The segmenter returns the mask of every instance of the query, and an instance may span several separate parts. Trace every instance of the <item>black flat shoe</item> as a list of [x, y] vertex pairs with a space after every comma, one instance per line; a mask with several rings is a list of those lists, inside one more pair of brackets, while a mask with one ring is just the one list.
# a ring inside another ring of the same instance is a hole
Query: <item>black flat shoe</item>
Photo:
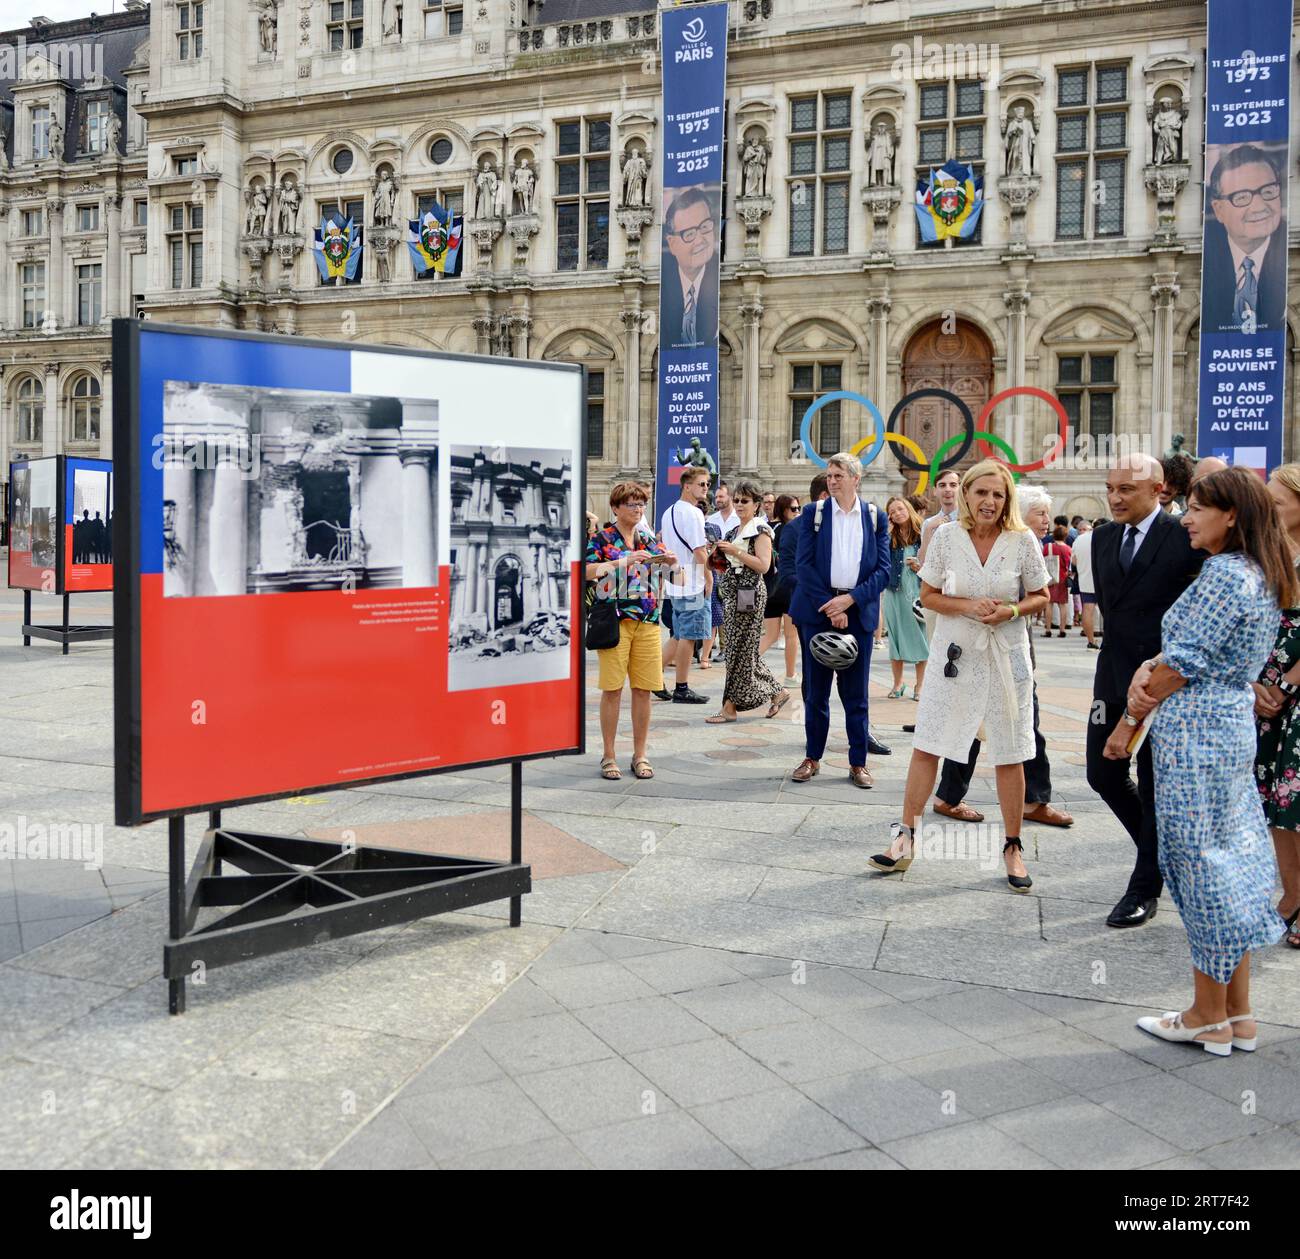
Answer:
[[[1027, 876], [1018, 876], [1007, 874], [1007, 881], [1012, 890], [1021, 893], [1027, 893], [1032, 887], [1032, 879]], [[1019, 839], [1008, 839], [1004, 845], [1003, 851], [1004, 855], [1012, 846], [1018, 851], [1023, 852], [1023, 845]]]
[[1118, 928], [1136, 927], [1142, 925], [1155, 917], [1158, 903], [1156, 899], [1144, 899], [1135, 895], [1126, 894], [1111, 912], [1106, 921], [1108, 926]]
[[892, 754], [892, 749], [879, 741], [869, 734], [867, 742], [867, 750], [869, 754], [874, 755], [886, 756]]

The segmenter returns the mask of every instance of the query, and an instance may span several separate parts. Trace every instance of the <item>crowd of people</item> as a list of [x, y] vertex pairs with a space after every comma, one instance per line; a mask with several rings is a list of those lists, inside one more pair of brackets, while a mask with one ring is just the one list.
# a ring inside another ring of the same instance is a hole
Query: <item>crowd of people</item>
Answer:
[[[1066, 829], [1075, 820], [1052, 801], [1050, 762], [1039, 722], [1034, 637], [1079, 634], [1097, 655], [1086, 744], [1087, 780], [1135, 843], [1134, 869], [1106, 925], [1134, 929], [1153, 919], [1166, 887], [1182, 918], [1190, 944], [1193, 998], [1187, 1009], [1139, 1020], [1144, 1032], [1223, 1055], [1257, 1045], [1249, 994], [1250, 953], [1282, 941], [1300, 949], [1300, 464], [1283, 465], [1267, 479], [1212, 458], [1123, 456], [1105, 477], [1109, 519], [1054, 516], [1048, 489], [1015, 481], [1005, 463], [992, 458], [936, 478], [933, 499], [895, 495], [880, 509], [860, 497], [861, 463], [842, 452], [810, 484], [808, 499], [766, 493], [750, 480], [717, 483], [706, 469], [689, 467], [657, 526], [645, 519], [650, 487], [629, 480], [613, 487], [608, 524], [589, 514], [586, 565], [590, 604], [611, 600], [619, 618], [618, 642], [599, 650], [603, 778], [622, 777], [614, 752], [622, 690], [630, 686], [634, 777], [652, 778], [645, 744], [654, 702], [707, 704], [691, 685], [691, 670], [711, 668], [720, 642], [726, 674], [720, 706], [707, 723], [731, 723], [750, 710], [775, 718], [801, 689], [806, 753], [789, 780], [805, 784], [820, 773], [831, 724], [831, 689], [838, 689], [849, 747], [849, 782], [872, 789], [868, 757], [890, 752], [869, 731], [868, 677], [872, 647], [888, 643], [894, 699], [908, 699], [908, 665], [916, 710], [901, 818], [891, 824], [887, 847], [867, 861], [882, 877], [905, 872], [915, 856], [915, 829], [927, 807], [963, 823], [984, 821], [964, 799], [981, 753], [994, 764], [1007, 886], [1019, 894], [1033, 888], [1020, 837], [1026, 821]], [[777, 678], [763, 658], [784, 636], [784, 678]]]

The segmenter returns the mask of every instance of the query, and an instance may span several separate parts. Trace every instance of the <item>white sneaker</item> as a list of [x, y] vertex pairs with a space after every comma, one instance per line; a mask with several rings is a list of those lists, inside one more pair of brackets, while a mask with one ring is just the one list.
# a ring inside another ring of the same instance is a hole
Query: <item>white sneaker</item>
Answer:
[[796, 676], [785, 677], [783, 685], [784, 685], [786, 689], [792, 689], [799, 686], [799, 680]]
[[1139, 1018], [1137, 1022], [1138, 1028], [1162, 1040], [1173, 1042], [1190, 1042], [1198, 1044], [1206, 1051], [1217, 1056], [1229, 1056], [1234, 1045], [1230, 1042], [1197, 1041], [1197, 1037], [1204, 1033], [1221, 1030], [1231, 1027], [1228, 1021], [1192, 1028], [1183, 1025], [1181, 1012], [1167, 1012], [1162, 1017], [1146, 1016]]
[[[1232, 1041], [1232, 1047], [1247, 1052], [1254, 1052], [1257, 1047], [1257, 1036], [1248, 1038], [1239, 1037], [1234, 1034]], [[1254, 1020], [1255, 1016], [1251, 1012], [1247, 1014], [1229, 1017], [1228, 1024], [1235, 1024], [1241, 1021]]]

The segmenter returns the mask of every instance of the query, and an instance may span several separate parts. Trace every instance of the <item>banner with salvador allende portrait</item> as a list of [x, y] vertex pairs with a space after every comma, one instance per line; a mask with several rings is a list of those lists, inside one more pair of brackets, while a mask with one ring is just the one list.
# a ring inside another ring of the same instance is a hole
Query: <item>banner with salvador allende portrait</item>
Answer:
[[1208, 0], [1207, 116], [1197, 452], [1264, 473], [1282, 462], [1286, 322], [1290, 56], [1293, 0]]
[[718, 347], [725, 73], [728, 5], [723, 3], [660, 10], [663, 86], [662, 246], [660, 275], [659, 358], [655, 515], [678, 497], [682, 469], [692, 463], [716, 466], [718, 455]]

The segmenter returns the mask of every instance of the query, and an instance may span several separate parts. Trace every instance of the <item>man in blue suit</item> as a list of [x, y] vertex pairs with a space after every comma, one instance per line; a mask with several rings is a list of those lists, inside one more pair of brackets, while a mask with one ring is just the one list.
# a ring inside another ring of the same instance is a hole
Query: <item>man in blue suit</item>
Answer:
[[[887, 518], [857, 497], [863, 467], [852, 454], [838, 453], [830, 458], [826, 473], [829, 499], [805, 505], [801, 514], [796, 561], [797, 584], [789, 612], [800, 633], [805, 683], [806, 756], [791, 776], [794, 782], [807, 782], [818, 773], [829, 731], [831, 678], [837, 679], [850, 748], [850, 782], [867, 790], [874, 784], [866, 765], [869, 738], [867, 686], [872, 638], [878, 618], [879, 596], [889, 581], [890, 553]], [[854, 667], [835, 672], [816, 661], [809, 648], [815, 634], [833, 629], [852, 634], [859, 648]]]

